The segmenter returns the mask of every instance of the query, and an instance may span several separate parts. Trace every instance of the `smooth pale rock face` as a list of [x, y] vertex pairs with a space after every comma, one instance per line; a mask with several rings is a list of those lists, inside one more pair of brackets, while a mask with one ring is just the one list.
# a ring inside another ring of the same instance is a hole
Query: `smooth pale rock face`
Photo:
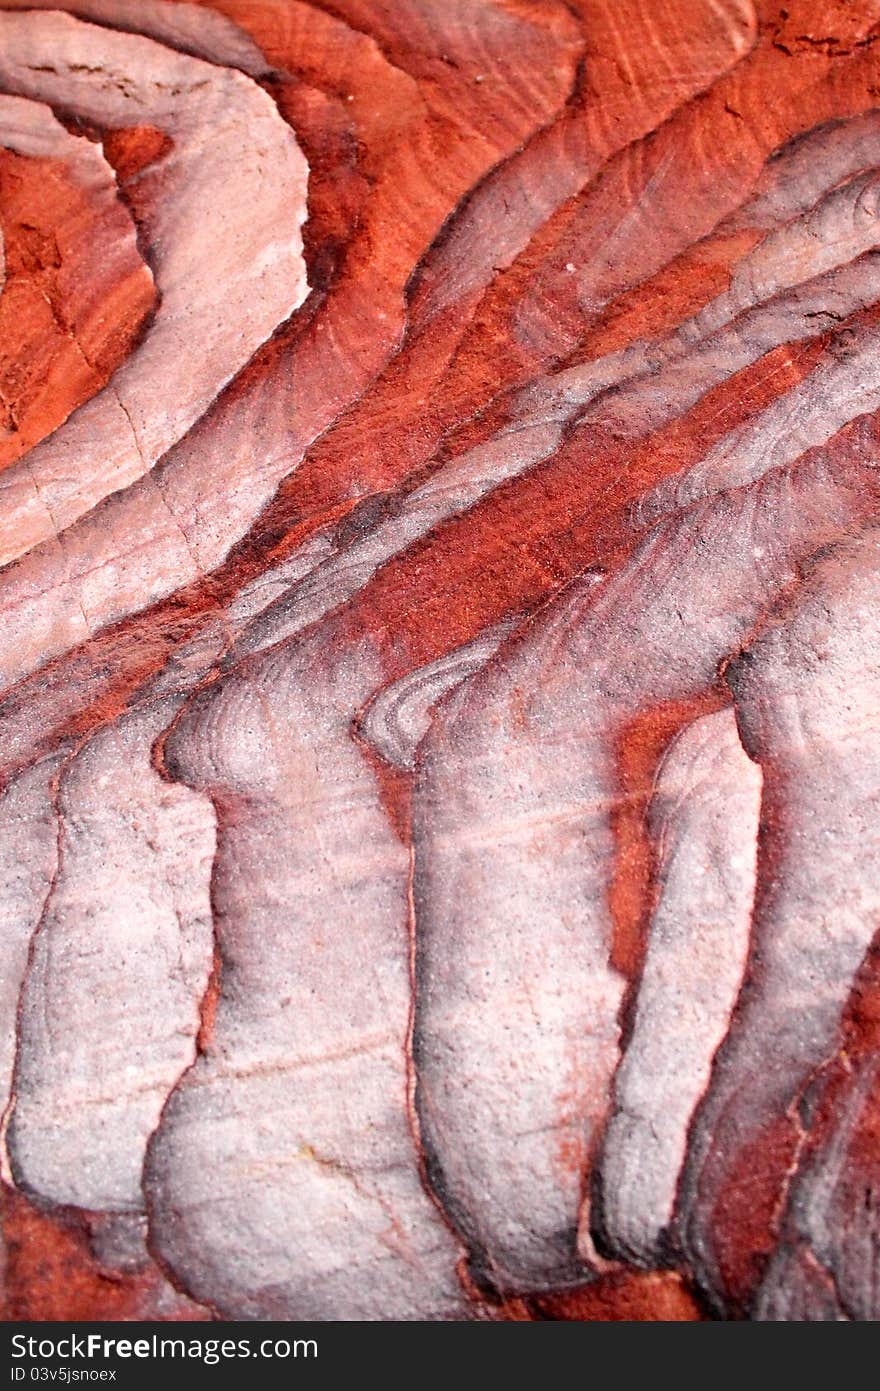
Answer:
[[[579, 701], [576, 658], [564, 649], [558, 666], [546, 669], [547, 689], [559, 692], [554, 708], [514, 705], [525, 668], [565, 635], [559, 620], [510, 657], [504, 647], [490, 669], [451, 697], [419, 751], [414, 807], [416, 950], [416, 1010], [414, 1043], [420, 1128], [436, 1190], [472, 1250], [478, 1274], [505, 1289], [553, 1287], [583, 1278], [575, 1247], [575, 1233], [590, 1122], [616, 1057], [621, 978], [609, 966], [608, 941], [593, 906], [610, 834], [604, 811], [613, 796], [613, 771], [599, 739], [575, 741], [561, 723], [565, 712], [574, 717]], [[558, 754], [549, 765], [543, 753], [549, 738]]]
[[788, 0], [783, 10], [739, 0], [487, 0], [302, 3], [298, 0], [0, 0], [0, 937], [0, 1072], [8, 1318], [651, 1319], [866, 1320], [877, 1317], [878, 1062], [876, 632], [879, 456], [877, 0]]
[[11, 1095], [17, 1040], [17, 1019], [20, 996], [32, 938], [39, 925], [56, 875], [58, 858], [58, 827], [54, 801], [54, 782], [57, 777], [60, 761], [58, 757], [51, 757], [33, 766], [7, 785], [0, 800], [0, 919], [3, 925], [3, 961], [0, 973], [0, 1090], [4, 1110]]
[[351, 1319], [456, 1317], [465, 1309], [455, 1272], [458, 1250], [421, 1184], [408, 1116], [406, 1046], [409, 1020], [408, 857], [383, 813], [374, 777], [346, 735], [352, 709], [375, 676], [367, 653], [353, 653], [337, 667], [331, 652], [315, 641], [285, 645], [234, 672], [187, 708], [165, 743], [164, 756], [172, 775], [209, 794], [218, 808], [219, 836], [212, 891], [223, 979], [210, 1043], [171, 1098], [151, 1147], [146, 1177], [153, 1248], [195, 1296], [231, 1316]]
[[[57, 796], [59, 866], [37, 931], [22, 995], [14, 1103], [7, 1140], [16, 1181], [28, 1191], [54, 1203], [128, 1213], [142, 1208], [141, 1177], [145, 1149], [169, 1091], [194, 1058], [201, 1003], [211, 969], [213, 947], [209, 885], [214, 846], [214, 816], [209, 801], [190, 790], [165, 783], [150, 763], [151, 743], [173, 716], [174, 704], [169, 701], [125, 717], [88, 740], [63, 769]], [[95, 1001], [107, 998], [107, 1008], [96, 1009]]]
[[622, 1257], [648, 1265], [663, 1258], [662, 1240], [671, 1221], [693, 1113], [708, 1084], [712, 1057], [726, 1035], [742, 981], [749, 943], [761, 785], [760, 771], [741, 749], [732, 710], [700, 718], [674, 741], [659, 773], [648, 816], [657, 857], [657, 902], [652, 914], [632, 1033], [615, 1080], [614, 1113], [603, 1143], [600, 1174], [602, 1200], [600, 1218], [606, 1240]]

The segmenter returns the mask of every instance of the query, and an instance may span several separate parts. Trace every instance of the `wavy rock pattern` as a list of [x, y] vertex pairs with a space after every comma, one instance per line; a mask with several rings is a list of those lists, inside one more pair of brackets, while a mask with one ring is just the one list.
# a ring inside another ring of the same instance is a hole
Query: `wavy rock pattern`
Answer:
[[[95, 143], [67, 132], [45, 104], [3, 94], [0, 103], [0, 174], [3, 192], [1, 216], [5, 257], [5, 281], [0, 314], [0, 391], [3, 413], [0, 466], [12, 464], [106, 383], [131, 350], [156, 303], [153, 277], [139, 254], [133, 221], [118, 197], [114, 172]], [[30, 460], [20, 468], [27, 478]]]
[[[138, 170], [130, 193], [151, 251], [161, 298], [150, 330], [100, 394], [29, 455], [25, 477], [10, 469], [4, 476], [2, 561], [12, 560], [50, 535], [56, 537], [110, 492], [117, 492], [145, 472], [181, 437], [271, 332], [306, 296], [299, 227], [304, 215], [305, 163], [291, 133], [268, 98], [238, 72], [208, 65], [137, 37], [100, 30], [62, 15], [0, 14], [0, 84], [24, 97], [40, 97], [108, 131], [148, 125], [162, 141], [152, 162]], [[236, 159], [243, 137], [251, 149], [247, 161]], [[95, 457], [94, 439], [102, 440], [101, 454]], [[121, 190], [131, 182], [120, 174]]]
[[[139, 710], [94, 735], [63, 765], [54, 804], [60, 824], [59, 865], [33, 944], [25, 989], [21, 996], [14, 1107], [7, 1143], [16, 1180], [25, 1190], [56, 1202], [102, 1212], [137, 1212], [142, 1208], [141, 1175], [146, 1147], [168, 1092], [194, 1058], [200, 1004], [212, 966], [210, 870], [214, 854], [214, 820], [211, 806], [183, 788], [165, 784], [150, 764], [150, 745], [170, 717], [174, 706], [167, 700]], [[111, 1017], [95, 1011], [94, 1001], [107, 995], [113, 1000]]]
[[0, 0], [0, 856], [2, 1160], [9, 1315], [31, 1317], [877, 1319], [878, 812], [880, 0], [661, 0], [454, 0]]

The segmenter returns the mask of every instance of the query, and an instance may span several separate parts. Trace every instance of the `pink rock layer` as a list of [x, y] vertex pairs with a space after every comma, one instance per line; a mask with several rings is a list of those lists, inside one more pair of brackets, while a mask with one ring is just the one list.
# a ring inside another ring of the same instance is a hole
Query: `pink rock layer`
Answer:
[[[0, 741], [3, 927], [10, 966], [0, 989], [9, 1309], [25, 1315], [451, 1319], [468, 1317], [854, 1319], [876, 1318], [877, 1083], [874, 1021], [878, 482], [878, 0], [533, 3], [225, 0], [71, 0], [60, 12], [0, 3], [0, 110], [20, 195], [7, 235], [0, 317], [16, 337], [15, 295], [45, 296], [53, 321], [24, 317], [11, 353], [25, 387], [50, 362], [31, 447], [0, 476]], [[54, 208], [82, 219], [64, 256], [21, 254]], [[57, 364], [95, 339], [102, 367], [61, 392]], [[32, 176], [47, 157], [45, 200]]]

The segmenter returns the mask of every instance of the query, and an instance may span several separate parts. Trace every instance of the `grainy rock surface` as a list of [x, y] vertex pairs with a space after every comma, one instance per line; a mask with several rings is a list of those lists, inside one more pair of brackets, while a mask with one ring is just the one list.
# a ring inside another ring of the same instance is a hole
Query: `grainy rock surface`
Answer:
[[878, 1273], [880, 648], [880, 0], [454, 0], [0, 0], [0, 1072], [6, 1315], [11, 1318], [636, 1319], [866, 1320], [880, 1318]]

